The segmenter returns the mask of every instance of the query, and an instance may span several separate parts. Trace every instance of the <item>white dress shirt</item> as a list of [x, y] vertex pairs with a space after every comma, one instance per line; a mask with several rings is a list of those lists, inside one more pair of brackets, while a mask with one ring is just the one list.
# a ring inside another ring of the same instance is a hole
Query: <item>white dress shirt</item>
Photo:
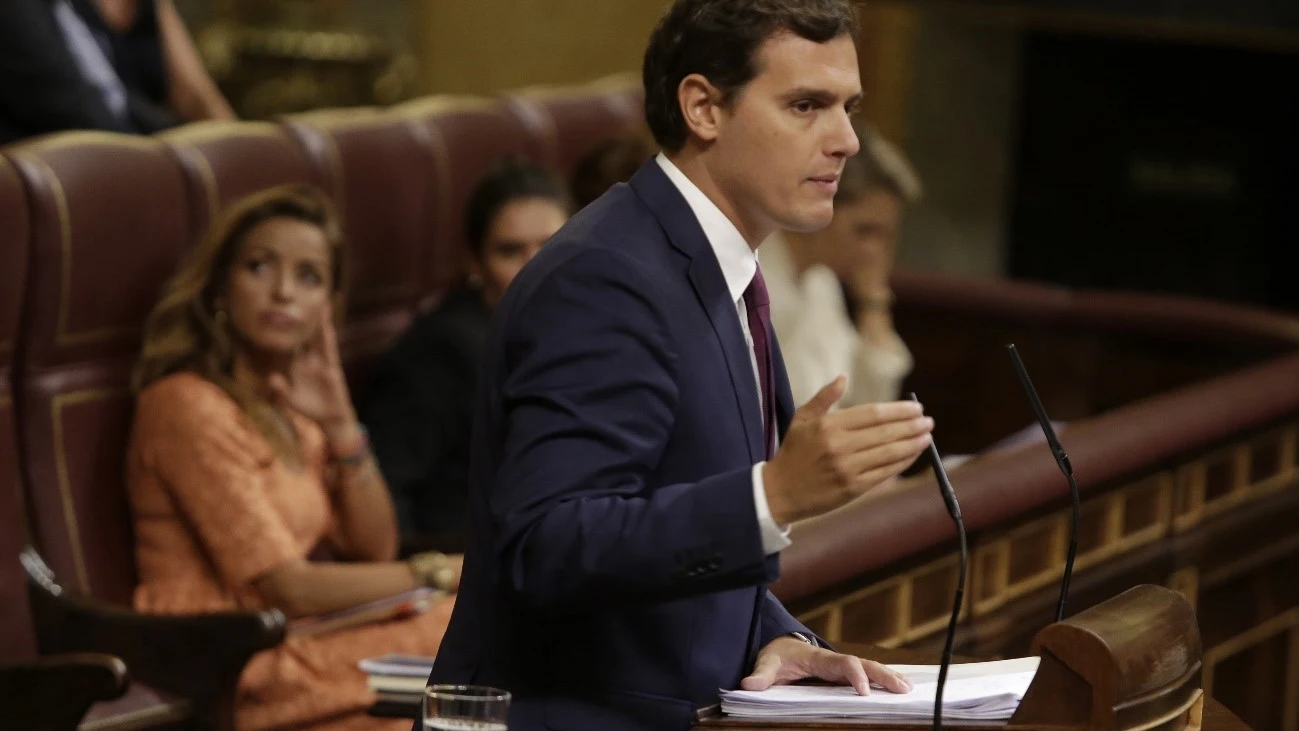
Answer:
[[913, 368], [912, 355], [896, 332], [886, 333], [882, 342], [866, 342], [849, 314], [839, 280], [828, 267], [817, 263], [801, 273], [795, 271], [787, 240], [779, 234], [774, 234], [758, 248], [771, 301], [772, 327], [779, 340], [796, 406], [804, 403], [840, 374], [849, 375], [847, 390], [838, 405], [847, 406], [897, 400], [903, 381]]
[[[758, 258], [735, 226], [718, 207], [663, 154], [658, 154], [656, 161], [670, 180], [683, 196], [697, 219], [719, 263], [731, 297], [735, 304], [738, 320], [746, 342], [756, 390], [760, 403], [759, 413], [763, 413], [762, 392], [752, 337], [748, 324], [748, 313], [742, 296], [758, 270]], [[759, 462], [752, 469], [754, 500], [764, 553], [768, 555], [776, 553], [790, 545], [788, 525], [783, 528], [777, 525], [770, 511], [766, 496], [762, 473], [763, 462]]]

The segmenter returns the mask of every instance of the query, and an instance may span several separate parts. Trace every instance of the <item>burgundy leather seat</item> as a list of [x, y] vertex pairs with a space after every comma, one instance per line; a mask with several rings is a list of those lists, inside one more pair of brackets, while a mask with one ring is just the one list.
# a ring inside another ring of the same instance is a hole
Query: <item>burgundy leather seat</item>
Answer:
[[430, 240], [433, 203], [438, 195], [436, 171], [426, 130], [401, 116], [374, 113], [362, 115], [304, 115], [286, 120], [289, 131], [309, 153], [319, 175], [330, 175], [334, 198], [342, 219], [349, 249], [350, 278], [348, 302], [349, 314], [359, 319], [396, 310], [412, 310], [421, 293], [420, 274], [436, 253]]
[[176, 128], [159, 137], [180, 163], [184, 171], [188, 187], [193, 241], [198, 242], [223, 209], [247, 195], [282, 184], [309, 183], [327, 188], [329, 183], [309, 158], [305, 150], [278, 125], [266, 122], [205, 122]]
[[533, 144], [539, 151], [541, 161], [567, 178], [572, 172], [578, 160], [606, 140], [644, 128], [643, 91], [639, 76], [617, 75], [579, 86], [539, 88], [512, 93], [503, 98], [504, 105], [517, 117], [535, 140]]
[[320, 176], [328, 176], [343, 225], [348, 247], [349, 274], [347, 323], [340, 341], [354, 397], [361, 399], [371, 365], [407, 327], [420, 300], [441, 293], [428, 291], [426, 272], [438, 268], [439, 253], [434, 228], [435, 205], [441, 191], [428, 132], [415, 121], [402, 115], [363, 110], [343, 115], [335, 112], [297, 115], [284, 120], [288, 130], [309, 155]]
[[423, 292], [435, 295], [463, 282], [465, 247], [463, 219], [465, 206], [472, 191], [486, 171], [502, 159], [513, 156], [540, 162], [542, 158], [535, 138], [528, 134], [522, 121], [498, 103], [480, 99], [435, 97], [409, 103], [395, 109], [393, 113], [407, 117], [424, 129], [432, 152], [436, 181], [434, 189], [441, 193], [427, 203], [431, 208], [433, 237], [430, 243], [435, 253], [423, 272]]
[[[136, 580], [130, 513], [124, 482], [124, 464], [132, 413], [129, 372], [138, 354], [142, 324], [189, 243], [192, 230], [185, 177], [175, 157], [159, 141], [101, 133], [74, 133], [36, 140], [5, 150], [27, 189], [30, 215], [29, 261], [16, 370], [20, 454], [33, 541], [49, 566], [28, 570], [33, 619], [41, 652], [78, 652], [89, 649], [120, 656], [138, 682], [121, 701], [92, 708], [87, 721], [108, 728], [125, 718], [139, 728], [168, 725], [186, 718], [224, 730], [231, 725], [230, 699], [239, 671], [254, 652], [282, 641], [285, 621], [281, 613], [234, 612], [193, 617], [148, 617], [112, 605], [130, 605]], [[186, 647], [182, 655], [158, 649]]]
[[5, 221], [0, 233], [0, 660], [26, 659], [35, 655], [36, 648], [27, 601], [25, 577], [18, 560], [27, 532], [21, 498], [15, 411], [13, 407], [13, 360], [26, 277], [28, 245], [28, 223], [26, 197], [20, 181], [13, 168], [0, 157], [0, 221]]
[[[15, 355], [26, 287], [31, 232], [26, 191], [16, 171], [4, 158], [0, 158], [0, 220], [6, 223], [0, 234], [0, 677], [0, 717], [25, 728], [72, 729], [83, 719], [105, 729], [120, 729], [129, 711], [130, 728], [151, 728], [155, 719], [176, 719], [174, 708], [139, 683], [127, 690], [127, 671], [119, 659], [106, 655], [80, 654], [37, 657], [38, 645], [29, 602], [28, 578], [18, 559], [23, 547], [33, 539], [28, 529], [25, 502], [22, 495], [16, 412], [14, 407]], [[94, 701], [109, 701], [128, 692], [121, 700], [90, 705]]]
[[136, 581], [128, 505], [123, 483], [124, 459], [131, 418], [132, 397], [128, 390], [129, 372], [138, 351], [141, 326], [162, 285], [174, 269], [192, 231], [184, 176], [174, 158], [157, 141], [99, 133], [77, 133], [40, 140], [9, 149], [8, 154], [25, 182], [31, 201], [31, 258], [17, 394], [23, 416], [20, 435], [27, 480], [26, 490], [36, 541], [46, 560], [63, 582], [87, 594], [128, 605]]

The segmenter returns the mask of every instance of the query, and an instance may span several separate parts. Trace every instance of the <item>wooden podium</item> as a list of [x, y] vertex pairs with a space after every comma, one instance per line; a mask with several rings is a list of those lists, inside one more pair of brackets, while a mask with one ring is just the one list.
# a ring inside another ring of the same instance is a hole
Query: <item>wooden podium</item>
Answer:
[[[944, 726], [966, 730], [1027, 731], [1065, 731], [1073, 728], [1094, 731], [1236, 731], [1247, 727], [1218, 704], [1206, 702], [1200, 687], [1201, 643], [1196, 618], [1188, 602], [1178, 593], [1154, 585], [1141, 585], [1065, 620], [1045, 627], [1034, 638], [1033, 651], [1042, 658], [1037, 674], [1014, 716], [1008, 722], [944, 722]], [[792, 720], [728, 718], [714, 712], [697, 722], [696, 729], [759, 729], [767, 731], [858, 726], [880, 731], [931, 728], [932, 720], [901, 724], [896, 721], [875, 722], [859, 719]], [[870, 656], [884, 662], [916, 662], [915, 656], [907, 658], [885, 651]]]

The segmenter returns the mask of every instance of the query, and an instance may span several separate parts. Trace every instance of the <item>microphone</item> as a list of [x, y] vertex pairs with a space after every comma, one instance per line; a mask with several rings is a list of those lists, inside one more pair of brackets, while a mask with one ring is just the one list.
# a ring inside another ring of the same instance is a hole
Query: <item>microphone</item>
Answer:
[[[943, 466], [934, 440], [931, 438], [926, 454], [936, 477], [943, 500], [957, 528], [959, 543], [960, 567], [952, 612], [950, 617], [941, 658], [936, 688], [933, 727], [934, 731], [942, 731], [942, 705], [943, 693], [952, 656], [956, 627], [962, 606], [968, 568], [968, 552], [966, 531], [957, 498]], [[908, 398], [913, 401], [919, 401], [914, 393], [907, 393]]]
[[1066, 478], [1069, 487], [1072, 506], [1071, 524], [1067, 556], [1054, 621], [1059, 622], [1064, 618], [1064, 610], [1077, 549], [1077, 538], [1080, 522], [1080, 496], [1069, 457], [1065, 452], [1048, 417], [1014, 344], [1006, 345], [1008, 354], [1016, 370], [1022, 387], [1030, 402], [1056, 462]]

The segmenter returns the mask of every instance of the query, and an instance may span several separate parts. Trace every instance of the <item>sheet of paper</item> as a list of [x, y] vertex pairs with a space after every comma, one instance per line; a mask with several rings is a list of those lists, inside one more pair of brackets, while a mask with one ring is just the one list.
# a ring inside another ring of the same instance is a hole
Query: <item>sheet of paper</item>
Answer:
[[[840, 717], [894, 719], [924, 719], [932, 717], [937, 684], [938, 666], [895, 665], [891, 667], [905, 674], [913, 683], [913, 690], [905, 695], [875, 689], [869, 696], [858, 696], [851, 687], [816, 685], [777, 686], [765, 691], [724, 691], [721, 695], [722, 711], [729, 715], [752, 717]], [[955, 720], [1007, 720], [1016, 710], [1036, 672], [1038, 657], [1004, 661], [951, 665], [943, 699], [944, 717]]]
[[371, 675], [428, 678], [434, 662], [434, 657], [402, 654], [388, 654], [379, 657], [363, 659], [357, 664], [361, 670]]

